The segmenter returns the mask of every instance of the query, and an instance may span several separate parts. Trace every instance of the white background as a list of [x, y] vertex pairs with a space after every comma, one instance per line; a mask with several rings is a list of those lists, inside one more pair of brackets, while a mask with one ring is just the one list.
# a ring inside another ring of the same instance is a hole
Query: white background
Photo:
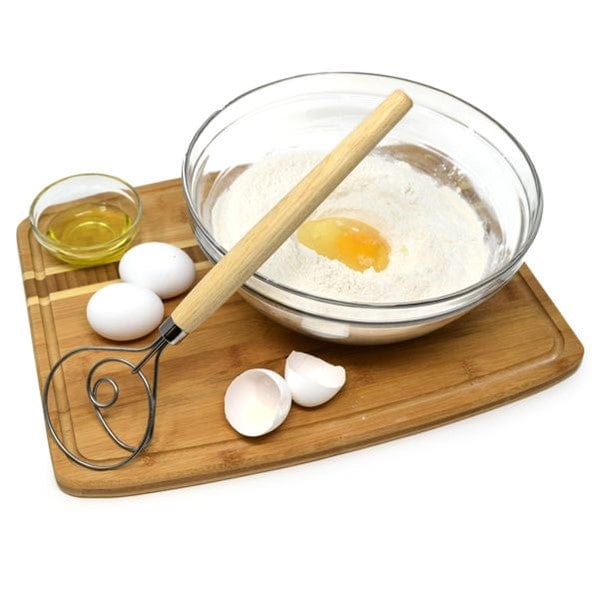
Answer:
[[[1, 451], [3, 491], [0, 536], [3, 552], [0, 591], [1, 596], [172, 597], [598, 597], [598, 571], [599, 379], [596, 362], [599, 333], [596, 296], [598, 220], [598, 41], [592, 3], [426, 2], [244, 2], [34, 2], [2, 3], [0, 18], [0, 116], [3, 338]], [[510, 129], [530, 152], [544, 186], [546, 209], [541, 231], [527, 261], [585, 345], [586, 356], [578, 373], [553, 388], [492, 412], [416, 436], [302, 466], [219, 483], [125, 499], [83, 500], [64, 495], [55, 485], [48, 455], [15, 242], [15, 229], [35, 194], [46, 184], [68, 174], [89, 171], [109, 172], [139, 184], [178, 176], [182, 155], [194, 131], [208, 114], [239, 93], [275, 78], [318, 70], [357, 70], [394, 74], [426, 82], [455, 93], [487, 111]]]

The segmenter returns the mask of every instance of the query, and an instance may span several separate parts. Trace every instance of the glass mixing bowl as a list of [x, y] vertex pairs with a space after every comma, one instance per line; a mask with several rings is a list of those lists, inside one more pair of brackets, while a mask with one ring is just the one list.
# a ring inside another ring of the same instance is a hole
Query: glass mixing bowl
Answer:
[[183, 182], [192, 228], [200, 246], [210, 261], [217, 262], [226, 252], [212, 235], [211, 213], [222, 192], [242, 170], [268, 153], [293, 149], [329, 151], [385, 97], [395, 89], [400, 88], [412, 98], [414, 106], [404, 119], [390, 132], [376, 150], [392, 158], [403, 160], [434, 177], [441, 183], [455, 186], [477, 211], [484, 224], [487, 240], [492, 249], [487, 275], [474, 285], [441, 297], [406, 303], [354, 303], [319, 297], [288, 287], [257, 273], [248, 280], [240, 292], [247, 301], [270, 318], [290, 328], [312, 336], [342, 343], [359, 344], [381, 344], [412, 338], [432, 331], [456, 319], [498, 291], [517, 271], [538, 230], [542, 212], [542, 192], [535, 169], [524, 149], [509, 132], [485, 113], [455, 96], [423, 84], [391, 76], [354, 73], [318, 73], [293, 77], [268, 84], [243, 94], [209, 117], [195, 134], [184, 159]]

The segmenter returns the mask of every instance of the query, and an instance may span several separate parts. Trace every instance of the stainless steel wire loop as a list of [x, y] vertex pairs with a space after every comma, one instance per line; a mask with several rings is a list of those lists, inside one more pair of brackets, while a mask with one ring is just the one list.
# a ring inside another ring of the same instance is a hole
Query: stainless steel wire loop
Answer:
[[[106, 346], [86, 346], [75, 349], [62, 356], [51, 368], [42, 391], [42, 401], [45, 419], [48, 430], [53, 439], [66, 456], [78, 465], [94, 470], [101, 471], [117, 469], [132, 461], [149, 443], [153, 434], [156, 412], [157, 385], [160, 355], [169, 342], [163, 335], [150, 344], [139, 348]], [[147, 352], [137, 364], [124, 358], [112, 356], [96, 361], [88, 372], [85, 383], [86, 393], [101, 426], [116, 445], [130, 453], [126, 457], [117, 461], [108, 463], [104, 461], [90, 461], [76, 454], [66, 447], [51, 420], [48, 402], [53, 379], [59, 370], [67, 360], [77, 354], [89, 351], [138, 353]], [[112, 363], [122, 364], [130, 368], [130, 374], [138, 377], [142, 384], [148, 400], [148, 415], [145, 430], [139, 442], [133, 445], [122, 440], [109, 424], [103, 412], [117, 404], [120, 392], [119, 385], [113, 376], [94, 376], [100, 367]], [[143, 366], [154, 357], [154, 366], [151, 384], [142, 370]], [[111, 390], [110, 397], [102, 402], [99, 398], [100, 389], [107, 387]]]

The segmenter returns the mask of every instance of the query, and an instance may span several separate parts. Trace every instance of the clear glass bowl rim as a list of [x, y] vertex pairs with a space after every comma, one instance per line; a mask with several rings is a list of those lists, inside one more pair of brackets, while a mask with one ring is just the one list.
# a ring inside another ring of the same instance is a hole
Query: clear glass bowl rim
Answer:
[[[186, 178], [191, 155], [196, 143], [207, 126], [220, 114], [229, 107], [254, 92], [292, 80], [323, 76], [364, 76], [390, 79], [399, 83], [404, 82], [425, 88], [449, 97], [465, 105], [493, 123], [497, 127], [512, 141], [524, 158], [530, 171], [535, 185], [537, 204], [536, 213], [530, 222], [528, 235], [517, 252], [499, 269], [472, 285], [448, 294], [429, 299], [410, 302], [390, 303], [358, 303], [322, 297], [283, 285], [258, 273], [251, 275], [263, 283], [274, 287], [286, 293], [316, 302], [360, 309], [389, 309], [414, 308], [433, 306], [466, 297], [489, 286], [493, 289], [493, 284], [522, 260], [537, 235], [541, 220], [544, 206], [542, 189], [538, 174], [530, 157], [520, 142], [502, 125], [487, 113], [470, 103], [457, 96], [439, 88], [413, 80], [390, 75], [355, 71], [323, 71], [295, 75], [275, 80], [253, 88], [239, 95], [211, 114], [201, 125], [192, 138], [184, 157], [182, 168], [182, 181], [188, 210], [196, 226], [220, 255], [220, 260], [227, 252], [212, 236], [200, 220], [191, 197], [190, 181]], [[260, 292], [250, 287], [246, 283], [243, 287], [247, 292], [264, 297]], [[266, 297], [271, 302], [278, 303], [274, 299]]]

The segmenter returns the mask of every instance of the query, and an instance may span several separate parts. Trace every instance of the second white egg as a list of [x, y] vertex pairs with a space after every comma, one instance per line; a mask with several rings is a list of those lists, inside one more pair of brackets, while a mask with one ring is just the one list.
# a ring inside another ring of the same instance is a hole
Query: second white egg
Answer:
[[146, 242], [133, 247], [124, 254], [119, 265], [119, 275], [123, 281], [150, 289], [163, 299], [174, 297], [184, 292], [193, 284], [196, 275], [194, 263], [188, 255], [178, 247], [163, 242]]
[[126, 283], [114, 283], [99, 290], [91, 297], [87, 305], [87, 319], [92, 328], [100, 335], [109, 339], [120, 341], [136, 339], [153, 331], [161, 322], [164, 312], [164, 306], [159, 297], [151, 290]]

